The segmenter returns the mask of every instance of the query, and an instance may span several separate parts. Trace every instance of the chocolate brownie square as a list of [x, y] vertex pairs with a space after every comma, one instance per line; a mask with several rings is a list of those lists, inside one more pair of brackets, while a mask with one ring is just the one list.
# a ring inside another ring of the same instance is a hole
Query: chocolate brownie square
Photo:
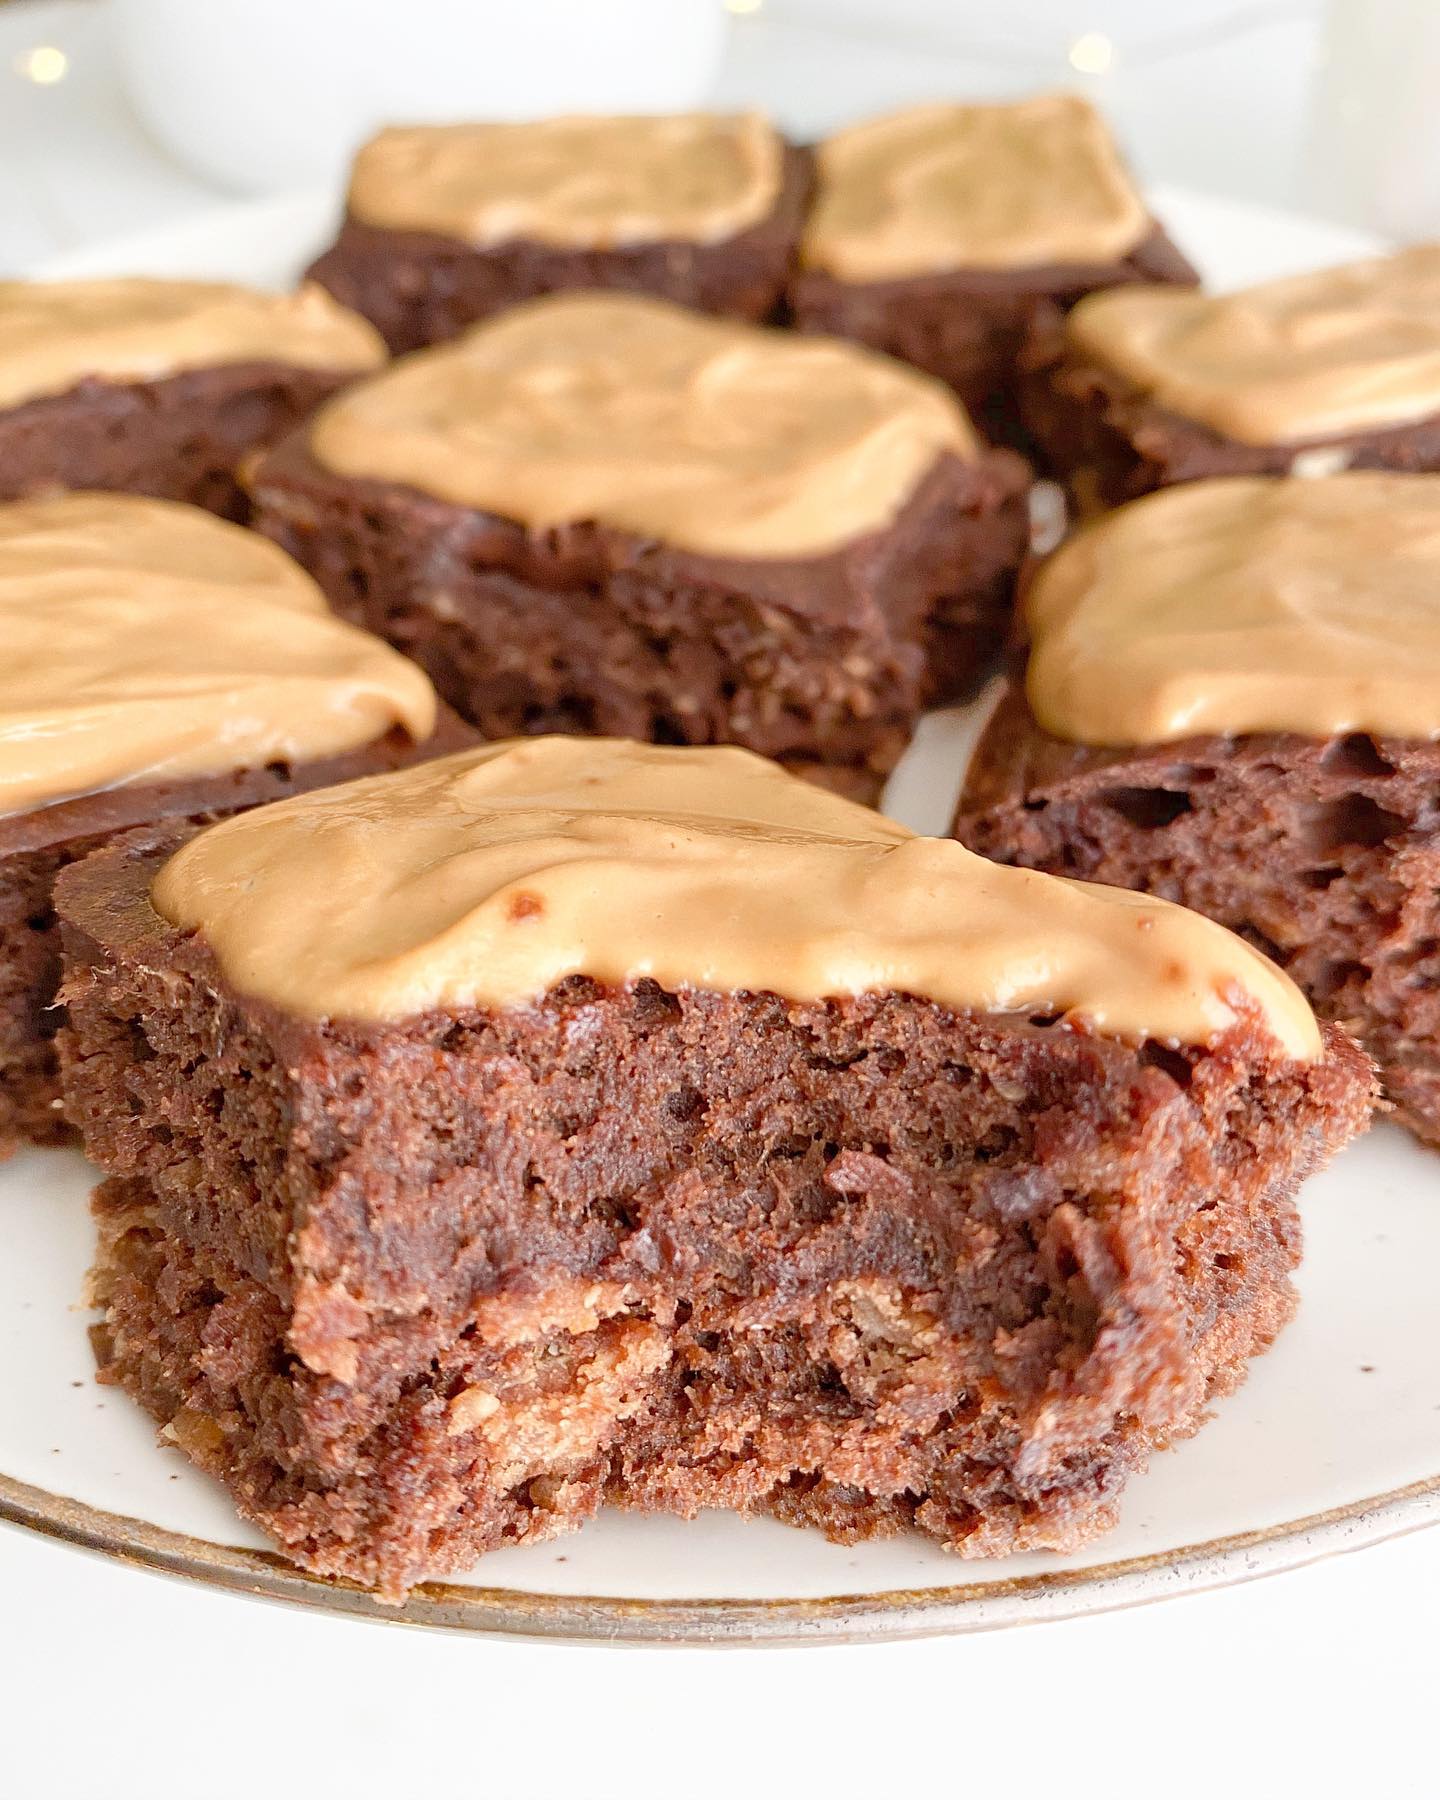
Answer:
[[60, 945], [51, 896], [58, 870], [129, 829], [212, 819], [282, 795], [453, 749], [470, 737], [456, 720], [437, 720], [434, 696], [424, 675], [383, 644], [330, 615], [315, 584], [273, 545], [196, 509], [136, 497], [84, 494], [0, 506], [0, 928], [0, 1156], [24, 1142], [64, 1141], [54, 1054]]
[[816, 193], [788, 294], [797, 326], [851, 338], [901, 358], [948, 382], [992, 440], [1021, 443], [1015, 367], [1038, 314], [1067, 308], [1092, 291], [1138, 282], [1194, 285], [1197, 274], [1147, 210], [1098, 114], [1077, 95], [1053, 94], [1005, 104], [936, 105], [911, 108], [840, 131], [816, 150]]
[[759, 115], [695, 114], [651, 117], [564, 117], [538, 121], [391, 128], [361, 147], [353, 168], [338, 241], [312, 265], [309, 275], [374, 323], [396, 355], [451, 338], [486, 317], [539, 295], [587, 288], [647, 292], [696, 309], [756, 322], [772, 315], [784, 291], [809, 189], [809, 161]]
[[1440, 618], [1440, 486], [1431, 477], [1352, 473], [1319, 482], [1257, 477], [1197, 482], [1134, 502], [1076, 536], [1041, 572], [1025, 599], [1032, 649], [1026, 678], [1014, 682], [980, 740], [961, 798], [955, 833], [971, 848], [1010, 863], [1141, 890], [1192, 906], [1237, 931], [1287, 969], [1323, 1016], [1345, 1025], [1373, 1054], [1398, 1117], [1425, 1142], [1440, 1143]]
[[678, 743], [736, 742], [867, 797], [876, 794], [928, 701], [962, 693], [989, 663], [1008, 618], [1013, 576], [1027, 542], [1027, 470], [1015, 456], [978, 449], [962, 411], [940, 384], [855, 346], [722, 322], [639, 296], [579, 295], [537, 300], [349, 390], [261, 463], [251, 478], [257, 522], [313, 572], [337, 609], [390, 639], [427, 669], [443, 696], [488, 737], [559, 730]]
[[385, 361], [384, 345], [368, 323], [313, 286], [283, 296], [222, 284], [144, 279], [0, 283], [0, 501], [63, 490], [118, 490], [189, 502], [240, 521], [246, 505], [235, 471], [244, 457], [282, 437], [347, 380]]
[[415, 1580], [572, 1527], [604, 1503], [691, 1515], [708, 1506], [771, 1513], [847, 1541], [915, 1526], [967, 1557], [1079, 1544], [1112, 1521], [1122, 1485], [1156, 1447], [1192, 1430], [1290, 1316], [1298, 1182], [1365, 1123], [1372, 1089], [1366, 1059], [1335, 1027], [1321, 1029], [1284, 975], [1229, 933], [1177, 908], [984, 864], [952, 842], [923, 839], [741, 751], [531, 738], [279, 803], [194, 835], [173, 854], [118, 845], [64, 872], [66, 1099], [107, 1179], [97, 1196], [101, 1367], [300, 1564], [399, 1595]]
[[1094, 296], [1062, 318], [1056, 313], [1039, 320], [1023, 361], [1021, 409], [1044, 468], [1068, 484], [1082, 511], [1090, 512], [1178, 482], [1225, 475], [1327, 475], [1351, 468], [1422, 472], [1440, 471], [1440, 246], [1431, 245], [1212, 297], [1147, 287]]

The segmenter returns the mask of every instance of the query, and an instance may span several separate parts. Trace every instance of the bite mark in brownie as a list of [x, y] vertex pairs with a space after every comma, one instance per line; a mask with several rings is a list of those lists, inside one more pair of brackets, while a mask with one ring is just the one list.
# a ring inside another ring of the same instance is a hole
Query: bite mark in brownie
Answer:
[[1209, 1051], [1142, 1055], [1096, 1038], [884, 997], [819, 1006], [569, 982], [525, 1014], [436, 1016], [398, 1028], [296, 1027], [228, 995], [200, 947], [144, 918], [145, 864], [119, 851], [82, 864], [61, 884], [70, 931], [66, 1088], [91, 1156], [117, 1175], [99, 1195], [106, 1376], [124, 1385], [298, 1562], [378, 1586], [388, 1596], [502, 1543], [536, 1541], [579, 1522], [603, 1502], [692, 1513], [719, 1504], [816, 1524], [846, 1541], [917, 1525], [963, 1555], [1076, 1546], [1112, 1522], [1119, 1490], [1155, 1447], [1189, 1433], [1289, 1318], [1299, 1239], [1292, 1186], [1364, 1118], [1364, 1060], [1333, 1032], [1324, 1063], [1276, 1067], [1261, 1039], [1242, 1031]]
[[[1202, 1043], [1111, 1038], [1070, 1016], [973, 1010], [888, 991], [825, 999], [569, 974], [526, 1003], [445, 1001], [421, 1012], [349, 1019], [315, 1009], [335, 974], [307, 971], [290, 1004], [238, 990], [226, 966], [240, 933], [268, 946], [246, 979], [290, 982], [269, 956], [288, 889], [271, 889], [243, 919], [223, 897], [247, 850], [282, 821], [277, 807], [183, 847], [118, 845], [64, 872], [66, 1098], [108, 1180], [97, 1196], [101, 1363], [297, 1562], [372, 1585], [389, 1598], [494, 1546], [553, 1536], [606, 1503], [691, 1515], [709, 1505], [768, 1512], [848, 1541], [915, 1526], [964, 1556], [1077, 1545], [1112, 1521], [1122, 1485], [1156, 1449], [1191, 1431], [1288, 1319], [1299, 1243], [1295, 1185], [1365, 1122], [1372, 1088], [1367, 1059], [1333, 1027], [1303, 1056], [1288, 1053], [1254, 991], [1230, 991], [1226, 1024]], [[610, 750], [622, 834], [607, 851], [595, 794], [577, 790], [578, 820], [552, 821], [556, 770], [574, 748], [525, 746], [546, 805], [534, 872], [517, 876], [508, 816], [487, 827], [510, 933], [532, 932], [573, 894], [556, 830], [592, 856], [646, 855], [631, 762], [704, 753]], [[353, 963], [360, 989], [388, 1008], [431, 974], [380, 920], [388, 955]], [[498, 969], [454, 963], [450, 906], [428, 885], [412, 894], [457, 981], [523, 980], [513, 935]], [[348, 803], [342, 788], [294, 813], [300, 843], [352, 861], [364, 848], [332, 829]], [[728, 913], [711, 921], [706, 953], [802, 956], [816, 948], [779, 934], [776, 948]], [[877, 820], [855, 841], [895, 852], [894, 881], [956, 858]], [[1056, 885], [1066, 929], [1093, 912], [1127, 945], [1142, 911]], [[1210, 951], [1240, 952], [1198, 920], [1152, 918], [1153, 941]], [[515, 751], [489, 747], [462, 761], [516, 802]], [[694, 829], [688, 773], [663, 789], [657, 832]], [[651, 942], [662, 959], [683, 942], [668, 885]], [[165, 907], [211, 906], [213, 940], [160, 916]], [[341, 900], [337, 970], [358, 953], [360, 921]], [[840, 803], [816, 795], [801, 816], [843, 834]], [[850, 853], [823, 834], [807, 852], [835, 874]], [[476, 893], [465, 904], [465, 932], [501, 929]], [[726, 856], [724, 831], [699, 866], [703, 894]], [[433, 863], [428, 812], [401, 827]], [[380, 783], [355, 800], [378, 831]], [[407, 794], [453, 778], [436, 765]]]

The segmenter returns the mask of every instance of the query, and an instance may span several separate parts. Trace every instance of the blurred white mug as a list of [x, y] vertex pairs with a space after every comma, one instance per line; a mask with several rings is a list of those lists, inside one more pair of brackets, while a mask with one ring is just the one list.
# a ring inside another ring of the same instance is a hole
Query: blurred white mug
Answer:
[[263, 192], [339, 179], [355, 146], [380, 125], [400, 121], [530, 117], [565, 111], [640, 112], [683, 110], [702, 103], [717, 73], [727, 23], [722, 0], [114, 0], [112, 11], [118, 56], [131, 102], [154, 138], [192, 170], [242, 192]]
[[1306, 198], [1314, 210], [1403, 241], [1440, 236], [1440, 7], [1435, 0], [1327, 0], [1313, 100], [1305, 172]]

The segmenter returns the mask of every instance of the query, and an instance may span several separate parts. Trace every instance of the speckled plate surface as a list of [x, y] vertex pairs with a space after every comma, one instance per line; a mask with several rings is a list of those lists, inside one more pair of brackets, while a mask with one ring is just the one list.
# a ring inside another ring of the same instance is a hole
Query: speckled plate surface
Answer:
[[[157, 1448], [151, 1423], [118, 1394], [95, 1387], [81, 1296], [92, 1236], [84, 1202], [94, 1172], [74, 1153], [27, 1152], [0, 1171], [0, 1520], [76, 1546], [239, 1592], [402, 1623], [580, 1639], [699, 1641], [825, 1641], [986, 1629], [1125, 1606], [1291, 1568], [1440, 1520], [1440, 1357], [1434, 1333], [1434, 1270], [1440, 1266], [1440, 1159], [1381, 1126], [1305, 1190], [1307, 1249], [1299, 1318], [1198, 1436], [1162, 1457], [1128, 1490], [1117, 1529], [1081, 1554], [962, 1563], [920, 1538], [843, 1548], [768, 1521], [713, 1515], [691, 1523], [607, 1514], [564, 1541], [489, 1555], [468, 1578], [420, 1587], [401, 1610], [381, 1607], [363, 1592], [295, 1572], [236, 1520], [223, 1495], [173, 1451]], [[49, 265], [42, 274], [157, 273], [287, 281], [328, 232], [330, 204], [303, 196], [224, 212]], [[1354, 255], [1368, 246], [1351, 234], [1271, 212], [1168, 193], [1155, 206], [1216, 285], [1231, 285]], [[978, 708], [930, 717], [887, 794], [889, 809], [917, 829], [944, 830]]]

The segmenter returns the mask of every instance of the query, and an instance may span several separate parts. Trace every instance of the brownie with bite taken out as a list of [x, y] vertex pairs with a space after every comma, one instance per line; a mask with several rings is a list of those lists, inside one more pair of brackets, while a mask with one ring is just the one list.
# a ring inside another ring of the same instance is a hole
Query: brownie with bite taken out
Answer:
[[387, 1600], [496, 1546], [550, 1538], [607, 1504], [691, 1515], [708, 1506], [768, 1513], [846, 1541], [915, 1528], [965, 1557], [1078, 1545], [1112, 1522], [1123, 1485], [1156, 1448], [1192, 1431], [1291, 1315], [1298, 1183], [1366, 1122], [1373, 1090], [1369, 1062], [1270, 962], [1210, 921], [1162, 903], [981, 862], [952, 841], [924, 839], [740, 750], [544, 738], [497, 744], [266, 807], [169, 844], [118, 845], [64, 871], [66, 1101], [106, 1179], [96, 1197], [101, 1368], [300, 1565], [371, 1585]]

